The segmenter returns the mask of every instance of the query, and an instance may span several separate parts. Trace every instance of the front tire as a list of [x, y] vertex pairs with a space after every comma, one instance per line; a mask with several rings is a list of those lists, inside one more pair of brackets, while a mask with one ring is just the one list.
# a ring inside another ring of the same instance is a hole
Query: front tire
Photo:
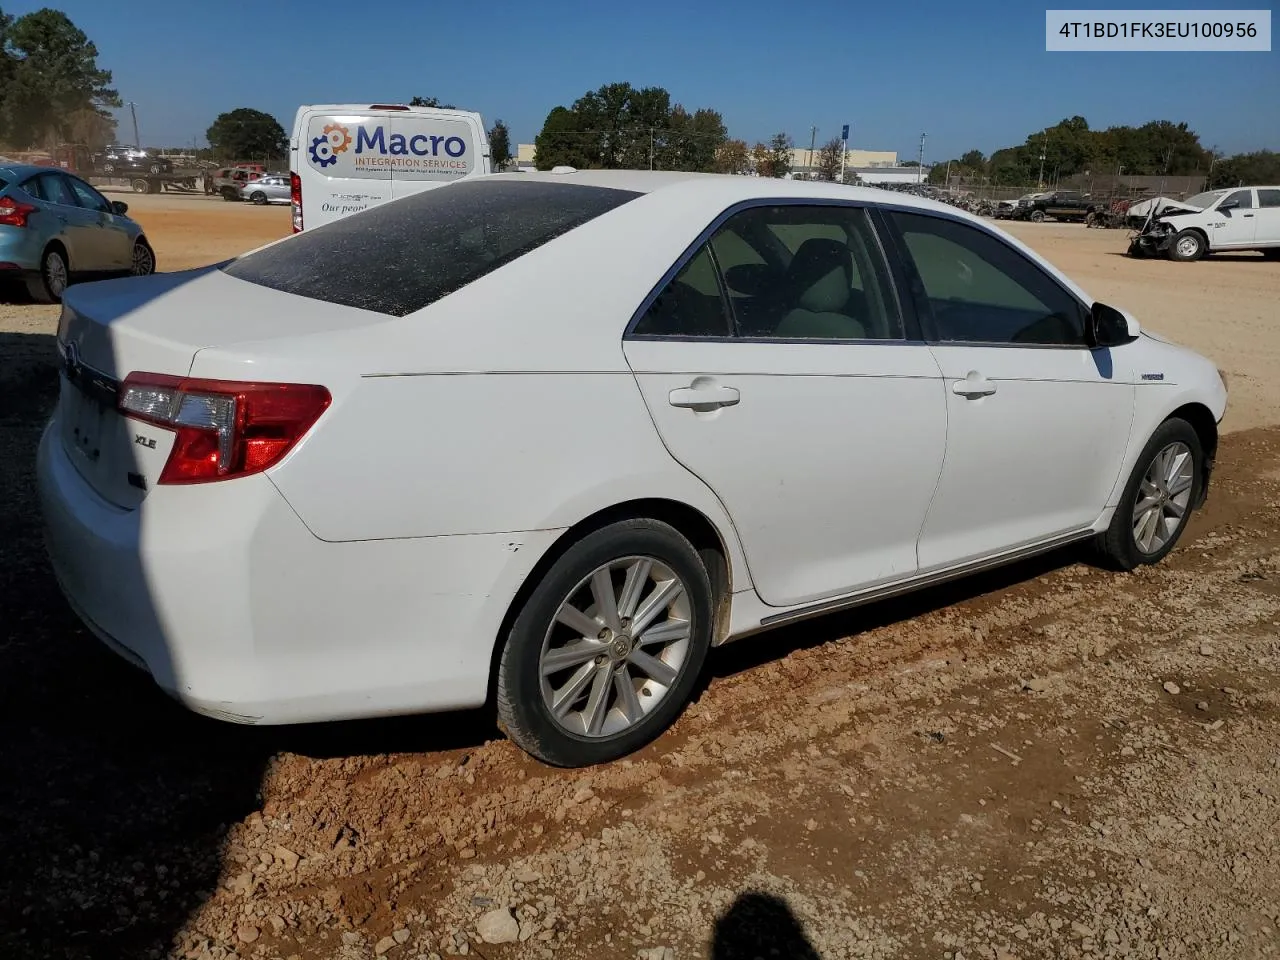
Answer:
[[135, 242], [132, 254], [130, 274], [134, 276], [146, 276], [156, 272], [156, 262], [153, 250], [145, 240], [140, 239]]
[[690, 699], [709, 649], [712, 631], [713, 593], [706, 568], [692, 544], [673, 527], [650, 518], [617, 522], [583, 537], [552, 564], [518, 612], [502, 652], [497, 681], [497, 709], [500, 726], [517, 745], [535, 757], [555, 766], [578, 767], [616, 760], [649, 743], [675, 720]]
[[264, 192], [260, 191], [256, 191], [251, 196], [252, 203], [256, 205], [266, 205], [268, 201]]
[[1142, 565], [1158, 563], [1173, 549], [1185, 528], [1194, 505], [1199, 504], [1203, 478], [1203, 449], [1196, 431], [1184, 420], [1173, 418], [1166, 421], [1155, 431], [1136, 462], [1107, 531], [1100, 536], [1098, 544], [1104, 557], [1116, 568], [1127, 571]]
[[1029, 218], [1032, 222], [1039, 223], [1043, 222], [1045, 219], [1045, 212], [1038, 210], [1034, 210], [1029, 214]]
[[1204, 236], [1194, 229], [1184, 229], [1176, 235], [1169, 249], [1169, 257], [1173, 260], [1183, 262], [1191, 262], [1201, 259], [1207, 251], [1207, 244]]

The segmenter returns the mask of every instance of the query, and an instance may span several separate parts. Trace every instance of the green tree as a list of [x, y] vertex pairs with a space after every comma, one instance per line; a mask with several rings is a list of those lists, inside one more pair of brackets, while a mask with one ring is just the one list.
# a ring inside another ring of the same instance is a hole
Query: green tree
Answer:
[[843, 143], [839, 138], [833, 138], [823, 144], [819, 152], [816, 165], [819, 179], [824, 181], [835, 182], [839, 177], [842, 157]]
[[986, 165], [986, 157], [980, 150], [974, 149], [968, 151], [959, 158], [958, 163], [963, 168], [977, 172], [984, 170]]
[[0, 117], [0, 132], [11, 145], [20, 149], [42, 141], [68, 140], [79, 113], [90, 109], [112, 124], [108, 109], [122, 106], [118, 92], [111, 87], [112, 73], [97, 67], [97, 48], [63, 12], [46, 8], [13, 19], [0, 12]]
[[248, 160], [263, 157], [270, 159], [287, 156], [288, 143], [285, 131], [273, 116], [255, 109], [242, 107], [218, 115], [214, 122], [206, 131], [206, 137], [210, 146], [220, 158], [227, 161]]
[[1275, 184], [1280, 183], [1280, 153], [1268, 150], [1264, 150], [1245, 154], [1240, 154], [1219, 161], [1214, 165], [1210, 184], [1211, 188], [1232, 187], [1239, 185]]
[[496, 171], [501, 170], [511, 161], [512, 157], [509, 131], [502, 119], [497, 119], [488, 133], [490, 148], [492, 168]]
[[455, 105], [442, 103], [437, 97], [427, 97], [415, 96], [409, 101], [409, 106], [452, 110], [457, 108]]
[[793, 151], [794, 144], [792, 138], [784, 132], [779, 132], [772, 137], [767, 147], [767, 173], [761, 172], [762, 176], [768, 176], [776, 178], [784, 178], [792, 171]]
[[585, 94], [568, 107], [558, 106], [549, 113], [536, 140], [538, 169], [566, 164], [581, 168], [625, 169], [667, 169], [714, 170], [717, 151], [728, 137], [721, 115], [714, 110], [700, 109], [691, 112], [679, 104], [673, 106], [669, 92], [661, 87], [636, 88], [628, 83], [609, 83]]

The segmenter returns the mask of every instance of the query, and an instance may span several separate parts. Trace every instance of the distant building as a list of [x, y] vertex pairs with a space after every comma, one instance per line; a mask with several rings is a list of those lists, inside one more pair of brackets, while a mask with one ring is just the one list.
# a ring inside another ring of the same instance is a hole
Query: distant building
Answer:
[[[852, 148], [846, 151], [845, 160], [846, 171], [853, 168], [873, 170], [882, 168], [891, 170], [897, 168], [898, 159], [896, 151], [877, 151]], [[803, 178], [816, 173], [820, 150], [815, 150], [811, 153], [808, 148], [792, 150], [792, 174]], [[535, 168], [535, 156], [536, 150], [534, 144], [518, 144], [513, 165], [515, 169], [531, 170]]]

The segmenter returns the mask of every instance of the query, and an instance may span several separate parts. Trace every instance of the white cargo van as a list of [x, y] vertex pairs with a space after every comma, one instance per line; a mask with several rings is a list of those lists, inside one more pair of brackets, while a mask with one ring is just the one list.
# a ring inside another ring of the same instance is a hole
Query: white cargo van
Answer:
[[477, 112], [400, 105], [331, 104], [301, 106], [296, 113], [291, 139], [291, 185], [294, 232], [315, 227], [389, 200], [491, 171], [490, 148], [481, 117]]

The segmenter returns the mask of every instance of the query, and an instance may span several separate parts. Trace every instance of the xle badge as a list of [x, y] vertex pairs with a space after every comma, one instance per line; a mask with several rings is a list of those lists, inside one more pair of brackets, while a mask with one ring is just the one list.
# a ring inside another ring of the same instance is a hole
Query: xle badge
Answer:
[[135, 445], [141, 445], [150, 449], [156, 449], [156, 440], [139, 434], [140, 435], [135, 435]]

